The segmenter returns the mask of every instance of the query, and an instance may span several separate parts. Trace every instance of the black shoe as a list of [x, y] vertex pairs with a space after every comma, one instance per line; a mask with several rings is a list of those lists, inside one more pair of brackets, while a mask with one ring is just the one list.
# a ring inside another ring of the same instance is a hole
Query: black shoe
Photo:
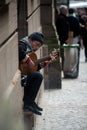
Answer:
[[33, 101], [33, 106], [40, 111], [42, 111], [44, 110], [40, 107], [34, 102]]
[[42, 115], [42, 113], [37, 110], [39, 109], [37, 109], [31, 105], [29, 106], [25, 106], [24, 105], [23, 110], [25, 113], [32, 112], [38, 115]]

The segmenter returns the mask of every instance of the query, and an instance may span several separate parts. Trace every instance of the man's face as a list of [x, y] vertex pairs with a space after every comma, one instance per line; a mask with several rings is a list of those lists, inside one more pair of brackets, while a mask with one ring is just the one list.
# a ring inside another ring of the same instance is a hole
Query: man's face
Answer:
[[41, 46], [41, 43], [38, 41], [31, 41], [31, 45], [34, 51], [38, 50]]
[[66, 7], [64, 10], [64, 14], [66, 17], [68, 13], [68, 9]]

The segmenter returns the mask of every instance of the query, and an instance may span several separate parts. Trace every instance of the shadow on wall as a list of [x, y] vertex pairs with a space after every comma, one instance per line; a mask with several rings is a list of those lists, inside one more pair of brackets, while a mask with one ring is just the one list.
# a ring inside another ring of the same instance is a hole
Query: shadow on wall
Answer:
[[18, 116], [14, 116], [16, 115], [13, 113], [14, 106], [10, 106], [8, 102], [6, 101], [7, 102], [4, 101], [0, 103], [0, 130], [24, 130], [24, 128], [22, 120], [20, 120], [16, 117]]

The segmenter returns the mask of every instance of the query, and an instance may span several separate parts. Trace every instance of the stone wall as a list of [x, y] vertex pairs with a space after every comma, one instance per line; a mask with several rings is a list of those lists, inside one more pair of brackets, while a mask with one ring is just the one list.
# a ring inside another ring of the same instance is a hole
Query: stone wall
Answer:
[[[52, 0], [4, 0], [0, 0], [0, 102], [1, 106], [0, 115], [0, 122], [2, 119], [2, 125], [0, 124], [1, 130], [3, 126], [3, 129], [20, 130], [24, 130], [29, 129], [29, 130], [33, 129], [32, 126], [32, 121], [33, 120], [28, 117], [27, 128], [25, 128], [26, 126], [22, 122], [26, 120], [26, 116], [22, 114], [22, 106], [23, 88], [21, 87], [20, 80], [20, 72], [18, 68], [19, 64], [18, 59], [18, 40], [23, 37], [35, 31], [43, 32], [45, 36], [45, 45], [38, 50], [37, 53], [38, 58], [42, 57], [48, 54], [49, 50], [49, 45], [52, 45], [52, 49], [54, 46], [54, 44], [49, 44], [55, 42], [57, 45], [57, 42], [54, 28], [52, 24]], [[44, 87], [45, 81], [46, 80], [48, 85], [49, 85], [50, 77], [47, 75], [49, 75], [49, 71], [45, 70], [44, 68], [41, 72], [45, 77], [42, 84], [36, 100], [37, 100], [38, 103], [39, 98], [44, 91]], [[59, 74], [59, 80], [60, 78], [60, 73], [58, 70]], [[49, 78], [46, 79], [46, 75]]]
[[28, 1], [28, 14], [27, 18], [28, 26], [28, 34], [29, 34], [36, 31], [42, 32], [41, 28], [40, 17], [41, 19], [40, 8], [40, 2], [38, 0], [34, 0], [32, 1]]
[[[0, 105], [0, 121], [2, 121], [2, 123], [0, 125], [0, 129], [10, 129], [8, 130], [17, 129], [15, 128], [20, 126], [19, 125], [22, 120], [21, 116], [22, 116], [21, 112], [22, 102], [22, 89], [20, 85], [20, 72], [18, 69], [18, 40], [17, 23], [17, 4], [16, 0], [11, 0], [9, 1], [3, 1], [3, 3], [0, 3]], [[16, 128], [19, 130], [20, 130], [20, 128]], [[16, 124], [17, 122], [17, 126]]]

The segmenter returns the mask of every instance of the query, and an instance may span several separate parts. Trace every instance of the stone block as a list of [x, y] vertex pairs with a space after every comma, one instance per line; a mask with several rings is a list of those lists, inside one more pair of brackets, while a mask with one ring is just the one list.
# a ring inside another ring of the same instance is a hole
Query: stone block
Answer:
[[12, 0], [14, 1], [10, 2], [10, 4], [7, 4], [3, 6], [0, 10], [0, 44], [1, 44], [14, 32], [17, 28], [17, 2], [16, 4], [15, 0]]
[[49, 65], [48, 70], [49, 77], [48, 78], [48, 86], [45, 87], [48, 89], [57, 89], [55, 88], [61, 89], [61, 68], [59, 60], [59, 57], [55, 62]]
[[47, 24], [45, 25], [49, 24], [47, 25], [52, 24], [52, 7], [50, 6], [43, 5], [45, 6], [41, 6], [41, 11], [40, 9], [41, 13], [41, 24], [43, 25]]
[[40, 8], [39, 8], [28, 18], [27, 23], [28, 21], [28, 34], [29, 34], [35, 31], [41, 31], [40, 18]]
[[17, 42], [18, 36], [16, 32], [6, 43], [6, 44], [1, 47], [0, 50], [0, 62], [1, 60], [0, 65], [0, 85], [1, 83], [0, 88], [0, 98], [7, 87], [11, 83], [11, 79], [12, 80], [14, 76], [16, 71], [17, 71], [18, 67], [18, 48], [17, 44], [18, 44]]
[[37, 0], [30, 0], [32, 1], [28, 0], [28, 5], [27, 3], [28, 7], [28, 16], [32, 14], [32, 12], [33, 12], [37, 9], [39, 8], [40, 2]]
[[[3, 96], [4, 97], [0, 98], [0, 105], [1, 103], [0, 112], [0, 121], [2, 121], [2, 123], [0, 125], [0, 129], [4, 128], [2, 129], [6, 130], [5, 129], [13, 130], [17, 129], [15, 130], [25, 130], [24, 128], [23, 119], [22, 108], [21, 110], [22, 106], [22, 97], [23, 93], [22, 88], [20, 85], [20, 72], [21, 71], [17, 70], [14, 76], [9, 85], [9, 87], [8, 85], [4, 91]], [[1, 91], [1, 87], [0, 89]]]

